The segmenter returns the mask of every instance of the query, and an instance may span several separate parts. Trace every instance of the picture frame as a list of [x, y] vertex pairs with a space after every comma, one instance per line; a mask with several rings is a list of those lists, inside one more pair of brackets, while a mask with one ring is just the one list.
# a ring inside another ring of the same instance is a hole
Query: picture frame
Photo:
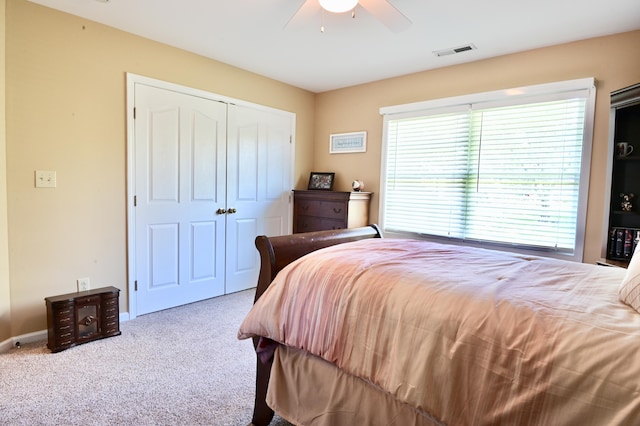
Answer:
[[355, 132], [332, 134], [330, 136], [330, 145], [329, 150], [330, 154], [341, 153], [359, 153], [366, 152], [366, 147], [367, 131], [359, 131]]
[[308, 190], [323, 190], [330, 191], [333, 189], [333, 185], [335, 173], [331, 172], [311, 172], [308, 185]]

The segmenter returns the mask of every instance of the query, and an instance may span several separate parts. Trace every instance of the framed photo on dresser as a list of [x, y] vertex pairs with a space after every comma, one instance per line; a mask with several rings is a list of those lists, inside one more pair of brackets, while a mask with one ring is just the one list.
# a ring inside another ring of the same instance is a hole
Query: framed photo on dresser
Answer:
[[331, 191], [333, 188], [333, 184], [335, 173], [325, 172], [311, 172], [308, 186], [308, 190], [326, 190]]

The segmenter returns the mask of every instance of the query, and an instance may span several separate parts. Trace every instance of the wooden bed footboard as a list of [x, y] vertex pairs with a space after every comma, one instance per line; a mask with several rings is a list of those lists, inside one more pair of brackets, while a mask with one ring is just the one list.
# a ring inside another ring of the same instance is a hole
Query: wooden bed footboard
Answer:
[[[303, 233], [273, 237], [258, 236], [254, 242], [259, 252], [261, 264], [254, 302], [258, 300], [271, 283], [279, 271], [295, 260], [307, 254], [316, 250], [338, 244], [370, 238], [382, 238], [382, 234], [377, 225], [370, 225], [366, 227]], [[273, 410], [265, 402], [266, 395], [271, 369], [271, 362], [263, 363], [256, 356], [256, 391], [253, 416], [251, 426], [267, 426], [271, 421], [274, 415]], [[259, 338], [254, 338], [253, 343], [256, 349]]]

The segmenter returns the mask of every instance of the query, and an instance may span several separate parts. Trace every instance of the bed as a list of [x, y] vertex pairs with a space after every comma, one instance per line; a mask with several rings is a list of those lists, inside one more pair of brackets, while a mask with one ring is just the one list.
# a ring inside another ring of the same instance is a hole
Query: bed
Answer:
[[640, 412], [640, 260], [632, 258], [628, 270], [490, 250], [412, 240], [382, 238], [377, 226], [255, 239], [262, 263], [254, 305], [239, 328], [238, 338], [252, 338], [257, 355], [256, 395], [252, 425], [267, 426], [275, 413], [297, 425], [548, 425], [552, 424], [607, 425], [637, 424]]

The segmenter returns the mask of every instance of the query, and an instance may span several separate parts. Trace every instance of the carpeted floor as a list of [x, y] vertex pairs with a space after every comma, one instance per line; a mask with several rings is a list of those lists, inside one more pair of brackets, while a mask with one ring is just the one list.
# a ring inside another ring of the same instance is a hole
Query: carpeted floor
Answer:
[[[255, 357], [250, 340], [237, 341], [237, 328], [253, 302], [253, 289], [143, 316], [121, 324], [122, 335], [88, 343], [54, 354], [50, 353], [44, 341], [25, 345], [0, 355], [0, 425], [193, 425], [232, 426], [247, 425], [251, 419], [254, 395]], [[288, 426], [288, 422], [276, 417], [271, 426]]]

